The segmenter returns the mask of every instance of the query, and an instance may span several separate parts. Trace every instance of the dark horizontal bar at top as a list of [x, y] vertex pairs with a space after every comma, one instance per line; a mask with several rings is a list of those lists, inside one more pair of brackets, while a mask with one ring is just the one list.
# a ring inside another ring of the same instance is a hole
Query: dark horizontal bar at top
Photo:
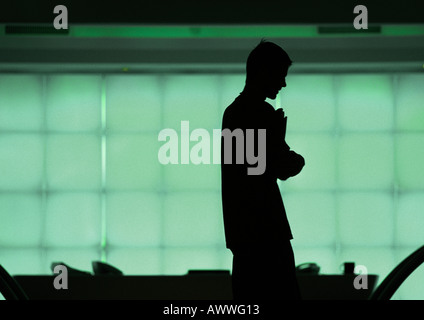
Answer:
[[[358, 34], [358, 30], [356, 29], [352, 26], [347, 27], [345, 26], [319, 26], [318, 28], [318, 32], [320, 35], [339, 34], [337, 35], [346, 34]], [[360, 29], [361, 33], [365, 33], [380, 34], [381, 32], [381, 27], [379, 26], [370, 26], [366, 29]]]
[[178, 1], [172, 0], [153, 1], [139, 0], [102, 1], [98, 0], [85, 1], [68, 0], [16, 0], [8, 2], [4, 1], [0, 5], [0, 23], [51, 23], [58, 14], [54, 14], [53, 10], [56, 5], [65, 5], [68, 11], [69, 24], [76, 23], [91, 23], [114, 24], [118, 23], [145, 24], [273, 24], [295, 23], [308, 24], [343, 23], [353, 23], [354, 18], [358, 15], [353, 12], [355, 6], [361, 4], [367, 7], [369, 23], [424, 23], [424, 1], [418, 0], [404, 0], [400, 2], [376, 0], [370, 3], [353, 0], [338, 1], [334, 0], [320, 1], [295, 1], [273, 0], [262, 1], [220, 0], [211, 1], [191, 0]]
[[13, 35], [17, 35], [22, 34], [28, 35], [57, 34], [64, 35], [69, 34], [69, 29], [55, 29], [53, 25], [39, 26], [30, 26], [8, 25], [6, 26], [5, 27], [5, 34]]

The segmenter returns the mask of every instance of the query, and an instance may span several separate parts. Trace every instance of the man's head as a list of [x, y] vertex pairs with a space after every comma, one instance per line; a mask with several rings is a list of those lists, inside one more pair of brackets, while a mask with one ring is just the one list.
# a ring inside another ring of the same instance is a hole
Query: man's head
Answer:
[[246, 85], [260, 90], [268, 98], [275, 99], [280, 89], [286, 86], [285, 77], [292, 62], [287, 53], [279, 46], [274, 43], [262, 40], [252, 51], [249, 55], [247, 60], [246, 69], [247, 76], [246, 79]]

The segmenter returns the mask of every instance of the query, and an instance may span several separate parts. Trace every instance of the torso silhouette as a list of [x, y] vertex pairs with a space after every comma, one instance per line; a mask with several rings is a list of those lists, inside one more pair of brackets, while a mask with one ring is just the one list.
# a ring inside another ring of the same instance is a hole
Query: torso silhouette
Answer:
[[[232, 147], [233, 155], [231, 164], [224, 164], [224, 139], [221, 148], [222, 198], [226, 243], [227, 247], [232, 250], [276, 246], [293, 238], [280, 192], [276, 179], [284, 180], [299, 173], [304, 165], [304, 161], [302, 157], [290, 149], [285, 140], [285, 127], [283, 123], [283, 117], [269, 104], [264, 100], [242, 92], [229, 107], [225, 110], [222, 123], [222, 130], [227, 128], [233, 131], [238, 128], [242, 129], [246, 135], [247, 129], [266, 129], [266, 165], [265, 172], [260, 175], [248, 175], [247, 167], [255, 167], [244, 160], [244, 164], [235, 164], [235, 144], [233, 139]], [[255, 130], [255, 145], [258, 141], [257, 130]], [[255, 149], [255, 155], [257, 155], [258, 146], [256, 144]]]

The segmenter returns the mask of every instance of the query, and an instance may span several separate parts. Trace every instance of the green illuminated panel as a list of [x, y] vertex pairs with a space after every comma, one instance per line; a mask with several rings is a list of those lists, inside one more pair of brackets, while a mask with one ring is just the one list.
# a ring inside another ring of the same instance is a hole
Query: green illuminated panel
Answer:
[[159, 246], [161, 238], [161, 199], [157, 194], [149, 193], [131, 192], [133, 193], [108, 193], [106, 203], [107, 241], [108, 245], [125, 247], [144, 246]]
[[161, 129], [161, 106], [160, 99], [161, 95], [158, 78], [157, 76], [148, 76], [129, 75], [125, 76], [106, 76], [106, 92], [107, 128], [112, 130], [135, 131], [137, 130], [146, 131], [152, 130], [157, 131]]
[[343, 245], [351, 246], [355, 245], [368, 246], [390, 246], [392, 242], [394, 221], [393, 214], [393, 200], [389, 193], [344, 193], [339, 196], [339, 212], [338, 216], [340, 240]]
[[[184, 274], [190, 269], [232, 268], [232, 254], [225, 246], [220, 189], [220, 166], [216, 164], [160, 164], [157, 153], [165, 141], [158, 141], [159, 130], [167, 128], [175, 128], [178, 138], [179, 163], [181, 160], [181, 121], [189, 120], [190, 132], [202, 127], [212, 134], [212, 129], [220, 128], [222, 112], [244, 88], [244, 74], [120, 75], [0, 75], [0, 172], [0, 261], [13, 273], [50, 273], [50, 262], [63, 261], [81, 270], [91, 270], [91, 261], [102, 259], [129, 274]], [[341, 273], [340, 265], [345, 261], [354, 261], [380, 276], [380, 281], [404, 258], [424, 242], [421, 213], [424, 206], [424, 142], [422, 74], [388, 74], [288, 74], [287, 84], [276, 101], [270, 101], [274, 107], [283, 107], [288, 117], [287, 143], [305, 157], [306, 164], [300, 175], [279, 183], [293, 232], [296, 263], [317, 262], [323, 273]], [[395, 296], [402, 299], [418, 297], [422, 294], [411, 281]], [[209, 159], [213, 163], [213, 150], [211, 145]], [[198, 143], [191, 140], [189, 151]]]
[[420, 74], [406, 74], [399, 76], [397, 102], [398, 113], [397, 114], [397, 128], [401, 130], [410, 131], [419, 130], [424, 131], [424, 77]]
[[296, 190], [319, 189], [323, 190], [328, 189], [332, 189], [336, 187], [336, 171], [334, 170], [336, 166], [336, 140], [334, 136], [329, 134], [287, 134], [287, 141], [293, 150], [303, 156], [305, 160], [305, 165], [301, 172], [298, 176], [291, 178], [286, 181], [281, 183], [284, 190]]
[[127, 247], [119, 248], [114, 247], [108, 251], [107, 262], [121, 270], [126, 275], [157, 275], [162, 273], [162, 256], [161, 249], [155, 247], [151, 248], [142, 248], [144, 247], [130, 248]]
[[47, 200], [45, 242], [48, 246], [57, 247], [87, 247], [99, 245], [101, 239], [100, 232], [101, 228], [100, 211], [100, 197], [98, 194], [84, 193], [54, 193], [49, 195]]
[[174, 165], [170, 164], [168, 165], [163, 165], [164, 179], [164, 186], [169, 190], [176, 190], [180, 191], [189, 190], [209, 190], [214, 189], [219, 190], [221, 181], [220, 180], [220, 165], [216, 165], [212, 164], [208, 165], [199, 164], [199, 165], [194, 164]]
[[22, 75], [2, 75], [0, 78], [0, 130], [21, 130], [25, 131], [34, 130], [41, 130], [43, 117], [42, 112], [43, 107], [42, 102], [42, 82], [40, 76]]
[[218, 96], [216, 93], [219, 79], [216, 75], [187, 75], [185, 76], [168, 76], [165, 81], [164, 102], [163, 119], [164, 117], [164, 128], [173, 128], [179, 133], [181, 129], [181, 121], [187, 120], [190, 124], [190, 130], [198, 128], [203, 128], [209, 130], [221, 127], [221, 120], [219, 111]]
[[280, 90], [281, 106], [283, 108], [288, 119], [288, 130], [314, 131], [329, 130], [334, 129], [335, 121], [335, 102], [333, 90], [333, 77], [328, 75], [291, 75], [289, 74], [286, 79], [287, 87]]
[[57, 134], [48, 136], [47, 143], [47, 181], [50, 188], [65, 189], [99, 189], [101, 185], [101, 161], [100, 140], [98, 136], [90, 135], [62, 135]]
[[415, 193], [407, 193], [399, 195], [399, 200], [396, 217], [397, 217], [397, 231], [396, 238], [399, 245], [407, 245], [411, 246], [424, 243], [424, 231], [423, 233], [424, 219], [423, 211], [424, 205], [424, 194], [420, 191]]
[[336, 240], [335, 236], [336, 224], [336, 204], [332, 193], [303, 192], [301, 193], [291, 193], [283, 194], [285, 205], [296, 245], [313, 247], [328, 246], [334, 245]]
[[221, 204], [220, 194], [218, 192], [214, 193], [203, 192], [195, 193], [173, 193], [168, 195], [164, 200], [164, 227], [163, 234], [164, 244], [168, 246], [213, 246], [223, 243], [223, 230]]
[[43, 252], [37, 247], [32, 247], [30, 246], [22, 248], [17, 248], [12, 246], [10, 247], [5, 247], [0, 250], [0, 258], [1, 264], [9, 273], [13, 275], [20, 274], [26, 274], [30, 275], [35, 274], [46, 274], [46, 269], [43, 262], [42, 256]]
[[49, 130], [62, 131], [90, 131], [100, 129], [100, 125], [101, 115], [100, 111], [101, 99], [101, 76], [74, 75], [52, 76], [48, 77], [47, 82], [46, 104], [47, 110], [47, 127]]
[[0, 188], [7, 190], [21, 190], [37, 188], [41, 186], [43, 161], [43, 145], [41, 136], [36, 134], [9, 134], [11, 135], [1, 134], [0, 139], [0, 167], [1, 176], [0, 183]]
[[[17, 193], [15, 194], [0, 194], [0, 222], [0, 245], [13, 247], [34, 246], [39, 246], [42, 234], [42, 224], [41, 201], [37, 194], [29, 194]], [[16, 236], [18, 233], [19, 237]]]
[[393, 155], [394, 157], [393, 142], [391, 137], [384, 134], [348, 134], [340, 138], [339, 151], [339, 183], [343, 188], [362, 189], [382, 189], [391, 187], [394, 179], [394, 174]]
[[400, 188], [405, 189], [420, 189], [424, 187], [424, 134], [401, 134], [396, 139], [396, 164], [397, 180]]
[[336, 79], [339, 90], [338, 96], [340, 125], [346, 130], [376, 131], [379, 130], [391, 130], [393, 126], [393, 107], [392, 86], [391, 77], [386, 75], [351, 75], [347, 76], [337, 76]]
[[107, 137], [106, 174], [106, 181], [108, 189], [135, 189], [139, 188], [151, 190], [155, 190], [160, 187], [161, 177], [160, 169], [161, 165], [158, 160], [158, 151], [161, 144], [156, 134], [129, 134], [127, 135], [122, 134], [118, 135], [111, 135]]

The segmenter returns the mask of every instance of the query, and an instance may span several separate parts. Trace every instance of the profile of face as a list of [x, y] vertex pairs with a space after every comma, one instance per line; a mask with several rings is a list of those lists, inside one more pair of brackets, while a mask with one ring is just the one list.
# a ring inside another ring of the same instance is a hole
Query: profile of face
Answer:
[[278, 66], [280, 67], [273, 68], [261, 74], [262, 78], [261, 80], [263, 91], [267, 99], [268, 98], [274, 100], [277, 96], [281, 89], [286, 86], [286, 78], [288, 71], [288, 66]]

